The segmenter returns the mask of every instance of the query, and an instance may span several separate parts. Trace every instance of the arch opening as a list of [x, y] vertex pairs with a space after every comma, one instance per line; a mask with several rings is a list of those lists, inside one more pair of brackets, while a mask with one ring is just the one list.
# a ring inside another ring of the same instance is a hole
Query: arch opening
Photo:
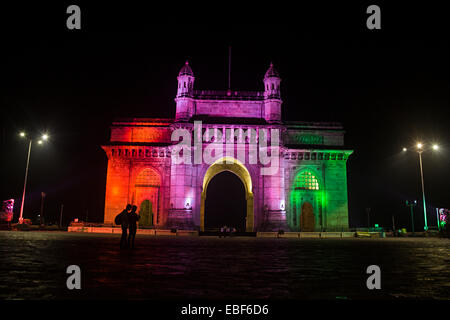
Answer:
[[208, 230], [218, 229], [223, 226], [234, 228], [239, 232], [245, 232], [246, 229], [245, 220], [247, 214], [245, 188], [242, 182], [237, 175], [229, 171], [222, 171], [214, 176], [209, 183], [208, 186], [205, 204], [205, 229]]
[[227, 171], [238, 177], [241, 181], [245, 191], [246, 208], [245, 227], [245, 232], [253, 232], [254, 220], [254, 202], [252, 190], [252, 182], [251, 177], [246, 167], [238, 160], [230, 157], [224, 157], [215, 161], [208, 169], [205, 174], [203, 181], [203, 189], [201, 195], [200, 222], [200, 230], [205, 231], [205, 206], [208, 193], [208, 187], [213, 178], [218, 174], [222, 172]]

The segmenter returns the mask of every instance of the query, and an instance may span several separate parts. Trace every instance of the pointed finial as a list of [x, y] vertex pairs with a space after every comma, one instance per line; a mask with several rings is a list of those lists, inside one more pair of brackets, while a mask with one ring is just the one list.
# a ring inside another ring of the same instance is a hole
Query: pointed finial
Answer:
[[266, 72], [264, 79], [271, 77], [275, 77], [279, 78], [279, 75], [276, 69], [274, 68], [273, 63], [274, 62], [271, 62], [269, 67], [267, 71]]

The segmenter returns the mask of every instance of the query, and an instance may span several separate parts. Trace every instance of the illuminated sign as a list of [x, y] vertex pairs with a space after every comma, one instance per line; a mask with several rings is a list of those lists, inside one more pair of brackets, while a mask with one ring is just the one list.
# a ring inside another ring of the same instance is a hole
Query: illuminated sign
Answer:
[[449, 209], [441, 208], [437, 211], [439, 212], [439, 217], [440, 225], [443, 226], [448, 222], [450, 215], [450, 211]]

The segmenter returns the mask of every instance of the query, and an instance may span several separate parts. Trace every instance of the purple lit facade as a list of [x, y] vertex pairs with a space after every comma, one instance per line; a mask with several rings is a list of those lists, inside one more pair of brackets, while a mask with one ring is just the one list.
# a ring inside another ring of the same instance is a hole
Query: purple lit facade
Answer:
[[[117, 121], [112, 124], [110, 142], [103, 147], [108, 157], [108, 166], [104, 223], [111, 223], [128, 202], [137, 205], [141, 213], [149, 217], [147, 225], [162, 229], [173, 228], [204, 231], [206, 191], [209, 183], [221, 171], [230, 171], [240, 178], [245, 188], [246, 208], [246, 231], [250, 232], [282, 229], [286, 231], [344, 231], [348, 229], [347, 177], [346, 162], [352, 151], [344, 148], [344, 132], [340, 123], [282, 121], [281, 78], [271, 63], [263, 79], [264, 91], [212, 91], [194, 90], [195, 76], [188, 62], [179, 70], [175, 119], [136, 118]], [[263, 164], [240, 161], [235, 157], [226, 156], [225, 148], [228, 139], [233, 139], [233, 152], [249, 153], [249, 144], [245, 132], [251, 129], [256, 131], [267, 130], [270, 139], [271, 129], [279, 131], [279, 167], [273, 175], [261, 175]], [[172, 133], [178, 129], [187, 129], [195, 140], [195, 121], [201, 121], [202, 152], [212, 143], [223, 146], [223, 156], [212, 163], [173, 164], [171, 155], [177, 142], [171, 141]], [[233, 130], [235, 136], [222, 135], [229, 129]]]

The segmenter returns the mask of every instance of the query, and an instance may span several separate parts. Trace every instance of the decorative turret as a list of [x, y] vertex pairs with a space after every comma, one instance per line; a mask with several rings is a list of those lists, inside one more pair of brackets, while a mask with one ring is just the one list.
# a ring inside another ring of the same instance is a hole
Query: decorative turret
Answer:
[[265, 74], [264, 78], [265, 92], [265, 97], [268, 98], [276, 98], [280, 99], [280, 85], [281, 79], [276, 69], [274, 68], [272, 63], [271, 63], [269, 68]]
[[178, 84], [177, 97], [186, 97], [186, 96], [190, 97], [192, 96], [194, 80], [195, 79], [191, 68], [189, 65], [188, 61], [186, 61], [185, 65], [182, 67], [177, 78], [178, 80]]
[[177, 78], [178, 82], [178, 86], [176, 100], [176, 121], [188, 121], [191, 116], [192, 118], [193, 107], [193, 103], [192, 96], [193, 98], [194, 75], [192, 70], [187, 60], [185, 64], [181, 69]]
[[280, 85], [281, 79], [276, 69], [274, 67], [272, 62], [269, 68], [265, 74], [264, 79], [264, 84], [265, 88], [264, 95], [265, 99], [264, 108], [264, 117], [267, 122], [274, 123], [281, 123], [281, 102]]

